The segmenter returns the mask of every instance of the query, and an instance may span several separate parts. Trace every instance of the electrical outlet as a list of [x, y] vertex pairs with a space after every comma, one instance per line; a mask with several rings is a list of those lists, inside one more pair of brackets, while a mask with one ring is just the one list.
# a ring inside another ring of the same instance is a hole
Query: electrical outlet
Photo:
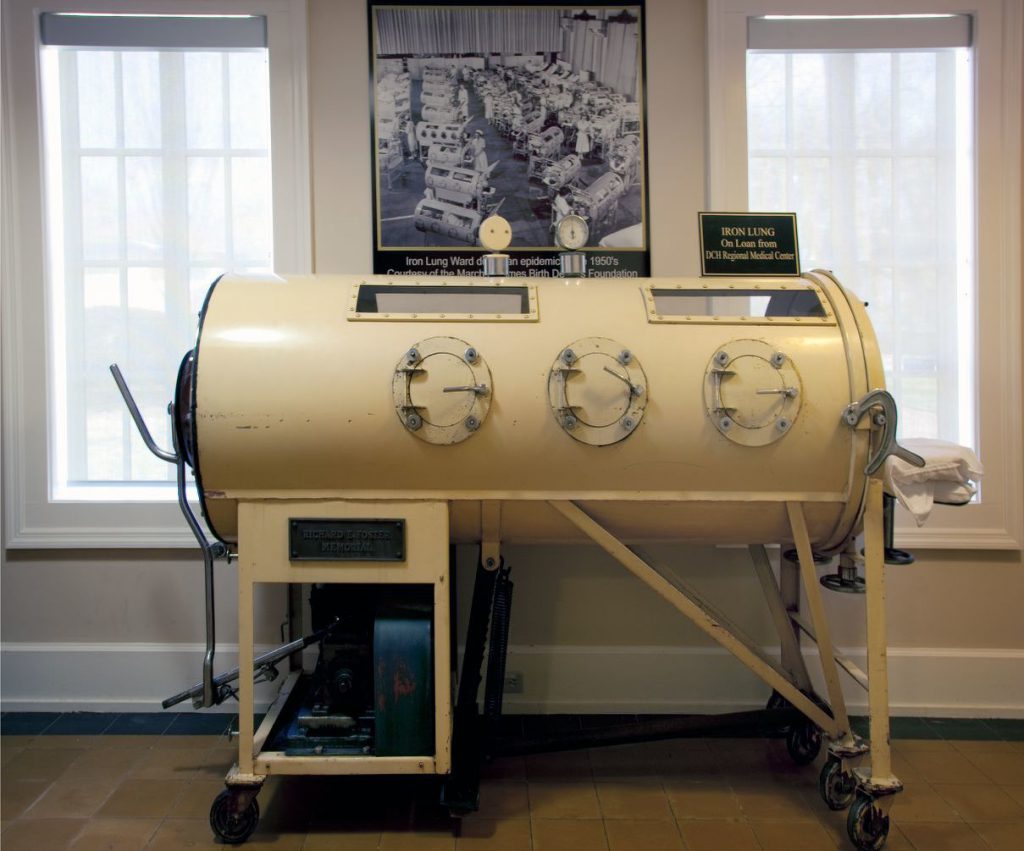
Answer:
[[523, 694], [523, 676], [521, 672], [506, 672], [504, 679], [504, 694]]

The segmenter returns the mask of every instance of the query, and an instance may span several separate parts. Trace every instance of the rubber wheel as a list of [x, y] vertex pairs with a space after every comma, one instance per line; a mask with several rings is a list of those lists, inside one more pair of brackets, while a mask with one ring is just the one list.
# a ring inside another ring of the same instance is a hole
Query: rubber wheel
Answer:
[[851, 805], [856, 793], [856, 781], [852, 773], [843, 771], [839, 760], [830, 757], [824, 765], [819, 776], [819, 791], [822, 798], [829, 808], [836, 811], [844, 810]]
[[820, 729], [812, 722], [806, 719], [801, 719], [793, 724], [787, 732], [786, 741], [787, 749], [792, 760], [798, 765], [807, 765], [814, 761], [820, 752], [822, 744], [822, 734]]
[[890, 825], [890, 819], [875, 806], [872, 798], [862, 793], [858, 793], [855, 801], [848, 812], [847, 827], [848, 835], [851, 841], [859, 851], [880, 851], [886, 843]]
[[[778, 712], [784, 710], [793, 710], [792, 704], [776, 691], [774, 689], [766, 704], [765, 708], [766, 712]], [[788, 732], [789, 728], [788, 724], [770, 725], [765, 721], [761, 721], [761, 734], [765, 737], [780, 737], [784, 735]]]
[[229, 789], [224, 789], [214, 799], [210, 812], [210, 824], [213, 831], [222, 842], [235, 845], [243, 843], [252, 835], [259, 821], [259, 806], [254, 796], [243, 812], [238, 814], [235, 801], [238, 794]]

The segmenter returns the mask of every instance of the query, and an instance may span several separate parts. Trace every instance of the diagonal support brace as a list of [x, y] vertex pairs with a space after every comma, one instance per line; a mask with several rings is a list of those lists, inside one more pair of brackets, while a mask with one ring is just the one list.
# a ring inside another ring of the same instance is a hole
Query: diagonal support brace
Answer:
[[550, 500], [549, 504], [639, 579], [677, 609], [707, 635], [730, 652], [756, 675], [780, 693], [796, 708], [833, 738], [839, 734], [839, 727], [836, 721], [797, 688], [791, 680], [757, 650], [743, 641], [662, 575], [615, 536], [587, 514], [575, 502]]

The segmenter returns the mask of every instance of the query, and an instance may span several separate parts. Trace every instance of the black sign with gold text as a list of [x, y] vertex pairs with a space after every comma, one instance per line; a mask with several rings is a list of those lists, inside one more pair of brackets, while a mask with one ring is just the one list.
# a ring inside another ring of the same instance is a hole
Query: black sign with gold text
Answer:
[[795, 213], [716, 213], [700, 212], [699, 217], [702, 276], [798, 276], [800, 272], [796, 217]]

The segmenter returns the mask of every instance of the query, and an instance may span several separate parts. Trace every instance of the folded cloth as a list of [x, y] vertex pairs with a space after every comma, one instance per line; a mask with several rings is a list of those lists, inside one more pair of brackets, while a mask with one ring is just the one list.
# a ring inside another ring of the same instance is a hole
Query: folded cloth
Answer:
[[930, 514], [934, 503], [960, 505], [968, 503], [977, 491], [976, 483], [985, 472], [975, 453], [969, 448], [945, 441], [921, 438], [901, 440], [901, 445], [925, 459], [924, 467], [916, 467], [894, 456], [887, 457], [884, 469], [884, 485], [914, 517], [918, 526], [922, 526]]

